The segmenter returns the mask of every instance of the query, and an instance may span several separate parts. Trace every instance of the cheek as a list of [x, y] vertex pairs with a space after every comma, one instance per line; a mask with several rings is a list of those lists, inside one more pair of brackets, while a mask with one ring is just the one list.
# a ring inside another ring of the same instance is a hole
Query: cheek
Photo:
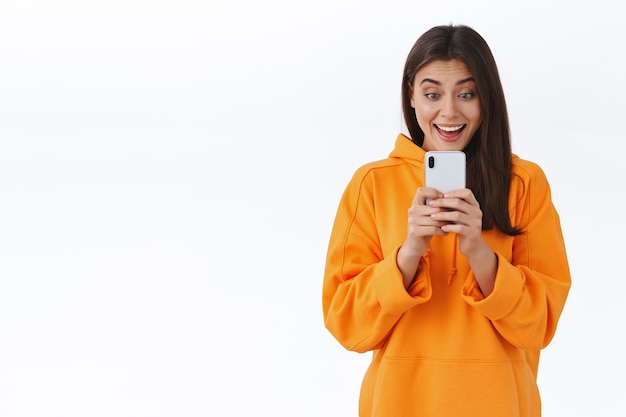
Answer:
[[433, 108], [433, 106], [427, 103], [423, 103], [417, 102], [414, 107], [416, 116], [419, 122], [421, 120], [426, 121], [431, 119], [436, 113], [436, 109]]
[[423, 118], [428, 117], [433, 113], [433, 108], [432, 104], [425, 102], [422, 100], [414, 100], [414, 104], [413, 108], [415, 109], [415, 114], [419, 119], [419, 117]]
[[480, 105], [478, 104], [479, 105], [474, 105], [467, 109], [466, 116], [470, 119], [476, 123], [480, 124], [482, 117]]
[[482, 113], [481, 115], [480, 107], [479, 106], [467, 111], [465, 115], [469, 120], [471, 124], [471, 132], [470, 136], [473, 136], [477, 131], [482, 123]]

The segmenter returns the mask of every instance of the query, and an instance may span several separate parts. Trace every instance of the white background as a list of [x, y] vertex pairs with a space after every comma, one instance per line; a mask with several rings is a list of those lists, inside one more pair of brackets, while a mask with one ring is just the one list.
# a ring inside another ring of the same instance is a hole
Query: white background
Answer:
[[624, 330], [625, 305], [623, 160], [618, 151], [624, 140], [625, 32], [618, 1], [561, 2], [443, 1], [221, 1], [14, 1], [0, 1], [0, 415], [4, 417], [167, 416], [356, 416], [359, 385], [370, 356], [345, 351], [322, 326], [321, 289], [326, 247], [339, 198], [353, 171], [363, 163], [386, 157], [403, 127], [400, 108], [400, 83], [405, 57], [418, 36], [432, 26], [449, 23], [468, 24], [483, 34], [496, 57], [508, 102], [515, 153], [541, 164], [548, 176], [561, 217], [571, 263], [573, 286], [554, 341], [543, 353], [539, 378], [545, 416], [590, 415], [623, 416]]

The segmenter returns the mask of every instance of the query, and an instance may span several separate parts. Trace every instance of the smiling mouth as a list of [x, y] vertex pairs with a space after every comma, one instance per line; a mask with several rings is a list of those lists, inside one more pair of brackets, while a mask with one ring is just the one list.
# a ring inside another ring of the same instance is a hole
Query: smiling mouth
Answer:
[[466, 126], [465, 124], [454, 126], [444, 126], [436, 125], [435, 123], [435, 126], [438, 130], [449, 134], [458, 133]]

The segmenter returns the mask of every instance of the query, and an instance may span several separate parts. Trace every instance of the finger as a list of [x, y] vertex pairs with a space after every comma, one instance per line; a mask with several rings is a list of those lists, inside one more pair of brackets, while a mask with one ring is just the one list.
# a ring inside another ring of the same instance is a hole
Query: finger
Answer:
[[472, 205], [478, 205], [477, 199], [471, 190], [467, 188], [461, 189], [451, 191], [445, 194], [443, 198], [457, 198], [463, 200]]
[[433, 220], [441, 223], [441, 225], [450, 224], [454, 223], [455, 224], [466, 224], [467, 216], [466, 214], [456, 210], [445, 210], [447, 211], [442, 211], [434, 213], [430, 216]]
[[453, 223], [449, 223], [442, 226], [441, 229], [444, 233], [454, 233], [458, 235], [462, 236], [465, 226], [463, 225]]
[[467, 213], [471, 210], [471, 205], [462, 199], [449, 197], [441, 197], [443, 198], [435, 199], [428, 203], [429, 206], [438, 209], [438, 211], [446, 212], [455, 211]]
[[420, 205], [425, 205], [428, 199], [435, 199], [443, 197], [443, 194], [435, 189], [428, 187], [419, 187], [416, 191], [412, 204], [413, 206]]
[[432, 236], [437, 235], [444, 236], [448, 233], [441, 228], [446, 225], [444, 224], [440, 225], [434, 225], [428, 226], [424, 225], [414, 229], [409, 229], [409, 235], [413, 238], [420, 238]]
[[[434, 213], [431, 216], [434, 220], [443, 222], [442, 228], [448, 232], [452, 231], [459, 234], [469, 234], [476, 233], [480, 234], [482, 227], [482, 220], [480, 216], [472, 215], [456, 210], [452, 210], [448, 211], [445, 211]], [[452, 225], [459, 226], [452, 229], [447, 226]]]
[[425, 226], [441, 226], [443, 222], [432, 217], [432, 215], [441, 212], [447, 211], [447, 209], [436, 207], [429, 205], [414, 205], [409, 208], [408, 213], [408, 221], [410, 226], [422, 227]]
[[409, 209], [408, 226], [411, 234], [424, 236], [427, 235], [431, 235], [433, 232], [432, 228], [439, 228], [446, 223], [446, 221], [437, 219], [432, 216], [434, 214], [441, 211], [441, 209], [424, 206], [418, 206]]

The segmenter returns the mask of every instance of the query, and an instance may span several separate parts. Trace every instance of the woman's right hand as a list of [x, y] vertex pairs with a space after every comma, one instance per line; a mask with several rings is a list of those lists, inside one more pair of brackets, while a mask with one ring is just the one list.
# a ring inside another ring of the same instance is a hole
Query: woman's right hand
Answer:
[[427, 199], [434, 199], [443, 197], [443, 194], [432, 188], [426, 187], [422, 187], [417, 189], [411, 206], [408, 211], [408, 220], [407, 235], [405, 241], [399, 251], [397, 257], [397, 264], [403, 276], [404, 286], [408, 289], [414, 278], [422, 255], [426, 252], [431, 238], [435, 235], [445, 236], [447, 233], [440, 229], [446, 223], [432, 219], [431, 215], [442, 210], [441, 208], [433, 207], [426, 204]]

